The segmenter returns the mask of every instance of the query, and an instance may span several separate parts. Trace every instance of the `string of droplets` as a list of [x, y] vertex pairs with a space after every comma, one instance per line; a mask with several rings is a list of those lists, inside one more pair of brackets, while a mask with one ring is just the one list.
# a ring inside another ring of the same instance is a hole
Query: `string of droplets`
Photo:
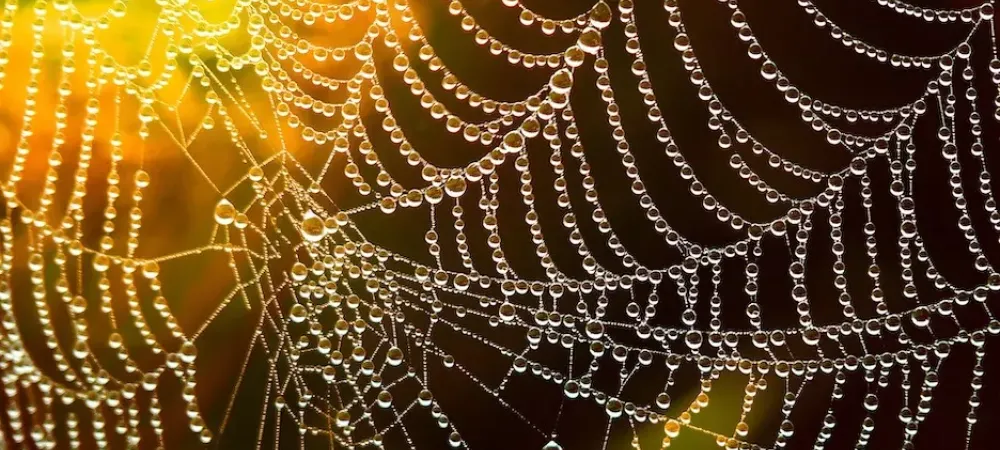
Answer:
[[[840, 173], [823, 174], [788, 161], [761, 143], [727, 111], [700, 68], [675, 0], [663, 2], [677, 35], [674, 44], [712, 117], [709, 123], [724, 150], [733, 146], [724, 124], [734, 127], [736, 143], [749, 144], [773, 166], [827, 187], [814, 198], [793, 199], [769, 185], [735, 154], [731, 166], [769, 201], [790, 203], [787, 213], [769, 223], [749, 223], [711, 196], [670, 136], [645, 69], [631, 0], [617, 1], [617, 12], [603, 1], [574, 19], [552, 21], [511, 0], [522, 24], [579, 36], [577, 43], [559, 54], [539, 55], [522, 52], [490, 36], [456, 0], [447, 7], [479, 46], [515, 65], [556, 69], [548, 84], [520, 102], [497, 102], [472, 91], [437, 57], [405, 1], [360, 0], [346, 4], [238, 1], [225, 20], [210, 22], [188, 2], [161, 1], [154, 38], [165, 38], [163, 67], [153, 69], [148, 54], [133, 66], [122, 65], [102, 49], [97, 33], [126, 15], [126, 2], [117, 2], [100, 18], [85, 18], [69, 0], [35, 1], [28, 84], [19, 141], [4, 189], [2, 308], [4, 312], [2, 369], [12, 441], [55, 447], [55, 401], [109, 411], [65, 419], [69, 429], [89, 419], [97, 445], [106, 445], [105, 421], [130, 446], [139, 446], [143, 426], [164, 446], [157, 385], [171, 374], [184, 385], [182, 396], [190, 427], [206, 445], [217, 438], [200, 417], [195, 380], [198, 337], [237, 297], [261, 314], [246, 360], [259, 345], [270, 366], [257, 446], [263, 446], [264, 423], [298, 428], [300, 443], [306, 434], [327, 436], [338, 445], [383, 447], [386, 434], [399, 432], [411, 448], [424, 448], [406, 429], [404, 418], [427, 408], [454, 448], [466, 445], [456, 425], [434, 399], [427, 365], [429, 357], [462, 374], [549, 442], [545, 449], [561, 448], [555, 430], [543, 430], [502, 397], [509, 380], [526, 373], [558, 385], [567, 400], [590, 399], [610, 418], [664, 424], [664, 448], [685, 429], [708, 433], [724, 448], [784, 446], [796, 430], [790, 418], [798, 393], [819, 373], [835, 374], [835, 391], [817, 443], [821, 448], [837, 423], [832, 411], [849, 374], [861, 371], [867, 381], [866, 416], [857, 444], [864, 446], [874, 430], [879, 390], [889, 388], [888, 375], [898, 365], [907, 393], [912, 366], [924, 373], [919, 405], [899, 411], [906, 429], [901, 446], [909, 448], [929, 409], [939, 370], [954, 345], [973, 345], [977, 359], [969, 405], [969, 437], [974, 424], [987, 334], [1000, 334], [1000, 325], [986, 306], [987, 291], [1000, 289], [1000, 283], [971, 226], [957, 155], [953, 73], [964, 63], [961, 80], [972, 86], [971, 39], [985, 22], [993, 30], [993, 5], [941, 12], [892, 2], [894, 8], [930, 20], [975, 23], [969, 35], [950, 52], [930, 58], [895, 55], [837, 31], [809, 2], [799, 2], [821, 27], [831, 26], [831, 36], [869, 57], [903, 67], [941, 68], [939, 76], [914, 103], [882, 111], [855, 110], [812, 99], [784, 77], [753, 35], [734, 0], [732, 22], [753, 59], [766, 59], [760, 74], [803, 111], [802, 119], [834, 145], [844, 144], [858, 156]], [[155, 181], [141, 168], [135, 171], [131, 201], [121, 198], [118, 164], [124, 158], [120, 134], [133, 132], [144, 142], [157, 126], [185, 153], [201, 132], [214, 129], [218, 117], [249, 167], [238, 184], [222, 190], [200, 166], [197, 171], [219, 193], [212, 242], [198, 249], [146, 260], [133, 256], [140, 243], [142, 189]], [[704, 207], [747, 237], [721, 248], [705, 248], [672, 229], [645, 188], [624, 132], [601, 41], [616, 14], [623, 25], [649, 119], [660, 126], [659, 141]], [[625, 248], [601, 205], [569, 99], [575, 76], [592, 59], [614, 140], [637, 203], [668, 245], [682, 250], [684, 262], [664, 268], [643, 267]], [[65, 148], [63, 137], [52, 140], [46, 182], [37, 200], [19, 193], [32, 133], [38, 85], [45, 17], [55, 12], [64, 39], [55, 133], [68, 128], [65, 104], [79, 46], [88, 53], [88, 98], [77, 171], [67, 212], [50, 212]], [[939, 110], [942, 153], [949, 162], [959, 223], [986, 283], [974, 289], [958, 289], [935, 270], [917, 227], [911, 190], [915, 165], [912, 126], [929, 108]], [[444, 120], [445, 128], [487, 148], [487, 155], [465, 167], [434, 167], [414, 148], [394, 119], [380, 79], [394, 74], [377, 72], [373, 60], [378, 37], [394, 54], [393, 67], [434, 120]], [[159, 263], [208, 251], [227, 254], [236, 284], [198, 331], [184, 333], [160, 292]], [[890, 158], [891, 193], [901, 214], [899, 252], [909, 309], [891, 312], [881, 293], [867, 160]], [[577, 280], [556, 266], [539, 218], [528, 156], [539, 139], [548, 140], [562, 222], [589, 278]], [[801, 327], [765, 330], [757, 297], [761, 241], [770, 237], [787, 241]], [[844, 319], [841, 324], [814, 325], [803, 280], [813, 215], [826, 210]], [[519, 174], [527, 224], [546, 280], [520, 279], [507, 260], [499, 231], [499, 171], [509, 158]], [[842, 232], [846, 178], [859, 179], [876, 318], [858, 319], [844, 274]], [[112, 154], [99, 248], [83, 247], [83, 205], [96, 123], [105, 104], [98, 98], [102, 88], [115, 90]], [[425, 239], [436, 268], [370, 243], [350, 217], [372, 209], [391, 216], [397, 209], [427, 207], [431, 220]], [[16, 286], [13, 270], [16, 234], [31, 235], [27, 264], [39, 322], [60, 375], [47, 375], [25, 346], [12, 306]], [[690, 423], [708, 405], [712, 382], [727, 370], [748, 376], [742, 416], [732, 432], [707, 431]], [[487, 385], [431, 335], [442, 326], [496, 351], [510, 366], [498, 386]], [[405, 187], [388, 173], [360, 120], [361, 101], [371, 97], [384, 129], [408, 163], [420, 167], [426, 186]], [[754, 398], [772, 372], [786, 383], [781, 427], [773, 443], [746, 443]], [[592, 223], [626, 272], [609, 270], [590, 252], [568, 192], [563, 137], [578, 168]], [[420, 45], [416, 57], [442, 76], [441, 85], [458, 99], [498, 119], [472, 124], [446, 110], [412, 67], [393, 15], [409, 26], [405, 39]], [[744, 259], [750, 330], [725, 327], [721, 320], [721, 261]], [[201, 94], [209, 107], [193, 130], [172, 129], [157, 106], [174, 115], [184, 95], [171, 102], [157, 93], [175, 79], [181, 54], [192, 68], [182, 92]], [[375, 16], [359, 43], [329, 48], [294, 33], [282, 18], [307, 26]], [[329, 210], [320, 183], [335, 157], [348, 159], [343, 173], [371, 205], [348, 211]], [[659, 360], [671, 370], [661, 395], [632, 402], [617, 397], [633, 374]], [[477, 262], [469, 249], [462, 201], [477, 191], [493, 267]], [[533, 362], [530, 353], [544, 344], [588, 352], [592, 359], [583, 375]], [[702, 376], [699, 395], [680, 416], [667, 416], [675, 373], [683, 365], [694, 365]], [[284, 136], [267, 132], [272, 123], [278, 129], [292, 129], [303, 142], [331, 149], [321, 174], [309, 174], [288, 149]], [[974, 88], [966, 92], [981, 187], [996, 232], [1000, 223], [987, 172]], [[443, 268], [435, 210], [451, 198], [455, 241], [465, 272]], [[61, 272], [54, 288], [74, 319], [73, 340], [68, 346], [52, 332], [50, 292], [43, 272], [53, 266]], [[680, 328], [652, 326], [661, 288], [672, 282], [686, 304]], [[473, 317], [526, 334], [524, 351], [508, 348], [462, 324]], [[960, 332], [921, 343], [910, 340], [902, 321], [930, 331], [931, 316], [951, 318]], [[700, 267], [712, 268], [711, 330], [696, 329]], [[852, 135], [817, 116], [895, 123], [890, 132], [877, 136]], [[911, 268], [913, 249], [933, 285], [949, 294], [942, 301], [919, 302]], [[302, 57], [321, 62], [361, 61], [357, 73], [340, 80], [309, 70]], [[234, 74], [251, 70], [258, 76], [272, 111], [258, 111]], [[594, 385], [595, 375], [608, 356], [622, 367], [618, 394]], [[0, 62], [7, 69], [18, 2], [5, 2]], [[275, 140], [280, 151], [260, 161], [241, 136], [247, 123], [260, 138]], [[245, 12], [251, 47], [235, 55], [219, 41], [241, 27]], [[122, 131], [119, 116], [124, 95], [138, 100], [139, 129]], [[954, 310], [978, 306], [990, 319], [985, 329], [965, 329]], [[303, 91], [297, 77], [335, 93], [345, 86], [347, 99], [329, 102]], [[628, 294], [625, 322], [606, 319], [612, 291]], [[108, 317], [112, 331], [94, 337], [84, 312], [96, 308]], [[816, 350], [814, 358], [782, 359], [792, 335]], [[865, 340], [895, 337], [901, 347], [896, 353], [869, 353]], [[129, 317], [119, 317], [111, 304], [114, 282], [128, 294]], [[126, 345], [116, 329], [124, 320], [138, 328], [144, 342]], [[236, 206], [228, 195], [246, 182], [257, 194], [251, 203]], [[379, 171], [373, 186], [353, 158], [354, 150]], [[410, 404], [400, 403], [393, 393], [409, 383], [420, 389]], [[85, 296], [83, 270], [97, 275], [98, 299]], [[129, 208], [124, 245], [116, 239], [119, 208]], [[101, 357], [90, 347], [94, 339], [104, 339], [117, 358]], [[644, 346], [622, 345], [612, 336], [625, 331], [638, 335]], [[169, 340], [151, 333], [147, 319], [168, 324]], [[634, 286], [651, 285], [645, 308], [638, 306]], [[325, 116], [329, 129], [313, 129], [304, 114]], [[766, 351], [764, 360], [741, 356], [745, 344]], [[843, 355], [825, 356], [819, 342], [833, 340]], [[159, 356], [154, 363], [136, 361], [140, 345]], [[579, 299], [571, 314], [557, 304], [562, 297]], [[219, 431], [225, 433], [235, 403], [230, 402]], [[152, 294], [157, 318], [140, 306]], [[80, 433], [70, 431], [70, 448], [79, 446]], [[853, 354], [845, 341], [854, 340], [863, 350]], [[387, 410], [390, 420], [380, 421], [374, 410]], [[1000, 62], [989, 65], [996, 85]], [[48, 241], [58, 250], [45, 257]]]

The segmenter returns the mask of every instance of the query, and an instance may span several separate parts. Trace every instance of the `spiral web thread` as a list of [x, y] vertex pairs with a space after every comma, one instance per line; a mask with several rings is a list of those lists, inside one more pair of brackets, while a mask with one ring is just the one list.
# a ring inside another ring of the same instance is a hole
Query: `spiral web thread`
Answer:
[[[982, 136], [982, 117], [971, 62], [974, 36], [991, 34], [989, 78], [1000, 87], [992, 3], [961, 10], [926, 9], [891, 0], [877, 0], [885, 8], [935, 23], [966, 23], [969, 34], [943, 55], [896, 55], [845, 32], [807, 0], [797, 3], [831, 38], [880, 63], [937, 74], [917, 100], [879, 112], [851, 109], [813, 98], [785, 77], [758, 42], [736, 0], [721, 1], [731, 9], [731, 24], [765, 79], [830, 146], [854, 153], [849, 167], [828, 174], [786, 159], [750, 134], [717, 96], [699, 65], [677, 0], [664, 0], [675, 49], [711, 116], [709, 123], [733, 170], [770, 203], [787, 206], [785, 214], [763, 224], [746, 220], [707, 191], [671, 136], [645, 67], [632, 0], [601, 1], [576, 18], [552, 21], [511, 0], [523, 25], [578, 39], [563, 52], [541, 55], [520, 52], [490, 36], [457, 0], [447, 6], [477, 43], [514, 66], [551, 68], [550, 81], [524, 100], [504, 103], [476, 94], [443, 65], [405, 0], [359, 0], [343, 4], [282, 0], [239, 0], [222, 19], [207, 19], [197, 7], [183, 0], [159, 0], [156, 28], [146, 56], [133, 65], [118, 61], [102, 48], [101, 33], [127, 17], [128, 3], [117, 0], [103, 16], [83, 15], [70, 0], [34, 1], [31, 8], [6, 0], [0, 34], [0, 75], [16, 70], [11, 55], [22, 45], [31, 51], [20, 136], [3, 183], [5, 216], [0, 224], [2, 333], [3, 429], [13, 443], [55, 448], [57, 421], [65, 425], [68, 449], [90, 442], [166, 448], [160, 399], [162, 383], [180, 384], [188, 427], [206, 446], [218, 441], [235, 411], [231, 400], [218, 428], [205, 424], [195, 391], [199, 337], [223, 309], [242, 305], [260, 312], [249, 350], [267, 355], [266, 385], [256, 447], [278, 447], [290, 428], [297, 447], [320, 435], [333, 448], [383, 447], [390, 438], [412, 448], [443, 448], [446, 444], [412, 436], [406, 422], [413, 415], [430, 415], [447, 433], [447, 446], [466, 447], [460, 428], [434, 398], [428, 365], [440, 365], [472, 381], [543, 439], [547, 450], [562, 448], [556, 431], [534, 423], [504, 397], [509, 379], [534, 376], [563, 393], [563, 402], [583, 402], [606, 413], [605, 447], [612, 421], [628, 421], [638, 448], [640, 424], [661, 424], [663, 449], [681, 433], [707, 433], [723, 448], [784, 448], [797, 429], [791, 418], [798, 395], [817, 377], [832, 376], [836, 385], [815, 446], [822, 449], [838, 423], [833, 413], [849, 375], [865, 377], [865, 419], [855, 441], [863, 447], [875, 431], [880, 395], [918, 383], [918, 402], [908, 397], [900, 411], [899, 447], [911, 449], [938, 385], [938, 370], [957, 345], [975, 350], [965, 444], [968, 449], [976, 419], [987, 335], [1000, 333], [1000, 324], [987, 306], [988, 292], [1000, 289], [1000, 281], [971, 222], [966, 195], [981, 196], [996, 233], [1000, 227]], [[121, 180], [117, 168], [130, 144], [124, 134], [133, 133], [140, 152], [147, 138], [169, 139], [218, 195], [211, 241], [187, 252], [139, 259], [143, 190], [157, 181], [140, 167], [132, 181]], [[603, 43], [613, 21], [620, 21], [633, 78], [665, 154], [703, 206], [744, 238], [722, 247], [701, 246], [672, 229], [646, 188], [622, 124]], [[682, 263], [662, 268], [645, 267], [623, 246], [603, 208], [568, 94], [595, 86], [573, 85], [580, 71], [593, 71], [632, 196], [618, 201], [637, 202], [654, 230], [684, 257]], [[959, 288], [938, 272], [924, 245], [912, 195], [916, 120], [935, 123], [940, 150], [949, 164], [954, 205], [983, 285]], [[235, 282], [217, 311], [198, 329], [183, 331], [161, 291], [161, 264], [215, 251], [227, 256]], [[483, 147], [485, 156], [464, 167], [436, 167], [424, 159], [397, 124], [380, 80], [400, 76], [433, 119], [432, 123]], [[871, 210], [876, 206], [868, 172], [871, 160], [886, 161], [892, 207], [899, 219], [898, 261], [907, 309], [890, 308], [880, 285], [880, 262]], [[501, 165], [515, 167], [532, 240], [545, 279], [523, 279], [506, 259], [498, 218]], [[759, 265], [766, 239], [785, 244], [800, 327], [765, 329], [758, 297]], [[368, 241], [353, 217], [363, 213], [390, 216], [404, 209], [419, 209], [431, 217], [425, 241], [436, 264], [428, 265]], [[835, 262], [832, 269], [842, 309], [841, 323], [814, 324], [805, 282], [807, 246], [812, 229], [828, 230]], [[696, 427], [694, 417], [708, 407], [712, 383], [727, 371], [747, 378], [740, 421], [727, 430]], [[848, 294], [842, 212], [850, 201], [864, 208], [868, 270], [871, 292]], [[243, 160], [238, 181], [228, 186], [210, 176], [188, 152], [193, 142], [219, 126]], [[481, 381], [435, 334], [471, 340], [508, 368], [498, 384]], [[821, 188], [815, 197], [796, 198], [768, 185], [732, 147], [750, 144], [757, 159]], [[722, 263], [736, 260], [744, 271], [748, 326], [722, 323]], [[368, 30], [358, 43], [333, 49], [292, 31], [337, 22], [364, 22]], [[345, 211], [336, 207], [320, 185], [335, 159], [346, 160], [343, 173], [369, 204]], [[111, 167], [102, 193], [88, 188], [95, 133], [112, 110]], [[441, 74], [444, 90], [493, 119], [476, 124], [453, 114], [429, 92], [413, 64]], [[547, 242], [535, 206], [535, 190], [553, 189], [570, 243]], [[669, 415], [674, 372], [692, 366], [701, 375], [700, 389], [686, 411]], [[651, 398], [619, 398], [634, 374], [666, 365], [663, 393]], [[67, 155], [68, 99], [81, 80], [87, 96], [77, 155]], [[49, 354], [27, 351], [18, 300], [31, 298]], [[51, 111], [35, 107], [44, 62], [60, 64], [58, 100]], [[685, 305], [680, 328], [653, 325], [662, 291], [674, 290]], [[379, 157], [396, 151], [423, 175], [423, 186], [404, 186], [391, 176]], [[84, 245], [84, 197], [106, 198], [97, 245]], [[362, 101], [371, 106], [396, 149], [375, 149], [361, 123]], [[357, 72], [339, 80], [311, 70], [306, 61], [361, 62]], [[750, 442], [749, 416], [779, 414], [777, 435]], [[307, 172], [287, 136], [329, 157], [319, 173]], [[959, 153], [968, 151], [978, 166], [980, 192], [964, 192]], [[54, 116], [56, 135], [49, 149], [30, 144], [34, 122]], [[579, 256], [579, 267], [564, 272], [549, 255], [549, 245], [571, 245]], [[780, 411], [755, 411], [754, 398], [761, 389], [784, 389]], [[492, 259], [473, 257], [465, 227], [482, 228]], [[24, 188], [27, 160], [39, 154], [47, 175], [42, 183]], [[845, 122], [889, 124], [886, 132], [856, 135], [838, 127]], [[192, 130], [181, 119], [184, 101], [209, 105]], [[532, 358], [542, 348], [557, 349], [569, 363], [558, 367]], [[605, 267], [587, 246], [606, 246], [622, 270]], [[523, 337], [517, 348], [490, 337], [490, 329], [514, 331]], [[616, 386], [598, 386], [593, 379], [610, 366], [621, 370]], [[943, 294], [940, 300], [924, 301], [916, 288], [923, 278]], [[394, 55], [391, 71], [375, 69], [375, 46]], [[29, 24], [32, 43], [14, 42], [13, 29]], [[463, 267], [443, 267], [441, 253], [459, 253]], [[585, 242], [580, 227], [595, 227], [605, 241]], [[143, 341], [125, 344], [120, 327], [137, 329]], [[440, 242], [438, 228], [455, 227], [456, 242]], [[875, 315], [861, 318], [854, 305], [873, 301]], [[986, 318], [973, 326], [958, 320], [959, 310]], [[529, 152], [549, 153], [548, 165], [529, 164]], [[553, 175], [554, 186], [537, 186], [532, 172]], [[65, 333], [53, 331], [57, 313], [73, 323]], [[54, 28], [62, 41], [57, 51], [42, 42]], [[249, 45], [229, 46], [225, 37], [242, 33]], [[482, 223], [464, 222], [474, 204], [482, 213]], [[696, 305], [707, 300], [711, 318], [699, 320]], [[112, 308], [112, 298], [125, 292], [128, 308]], [[954, 330], [936, 331], [931, 321], [954, 322]], [[308, 83], [338, 100], [305, 93]], [[588, 204], [570, 202], [571, 190], [581, 191]], [[274, 442], [265, 442], [265, 423], [274, 427]], [[135, 123], [123, 103], [138, 103]], [[580, 184], [569, 183], [565, 172], [579, 172]], [[244, 363], [233, 398], [251, 365]], [[75, 161], [76, 170], [60, 171], [64, 161]], [[573, 362], [582, 355], [590, 361], [581, 370]], [[849, 196], [848, 182], [862, 186]]]

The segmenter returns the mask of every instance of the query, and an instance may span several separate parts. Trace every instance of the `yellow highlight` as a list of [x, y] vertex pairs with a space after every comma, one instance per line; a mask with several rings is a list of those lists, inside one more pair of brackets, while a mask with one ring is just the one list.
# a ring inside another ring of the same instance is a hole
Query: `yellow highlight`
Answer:
[[709, 401], [709, 397], [706, 393], [702, 392], [696, 399], [696, 403], [697, 403], [699, 407], [703, 408], [708, 406]]
[[667, 436], [664, 440], [664, 442], [669, 444], [669, 440], [678, 436], [681, 428], [681, 424], [677, 420], [671, 419], [666, 422], [664, 426], [664, 430]]
[[[688, 409], [680, 414], [677, 419], [669, 419], [664, 426], [665, 437], [663, 439], [662, 449], [670, 446], [671, 440], [679, 435], [682, 425], [689, 426], [692, 419], [692, 414], [696, 414], [709, 405], [709, 397], [707, 393], [711, 388], [711, 380], [703, 380], [701, 391], [693, 402], [689, 405]], [[718, 434], [717, 439], [717, 443], [721, 446], [726, 443], [726, 437]]]

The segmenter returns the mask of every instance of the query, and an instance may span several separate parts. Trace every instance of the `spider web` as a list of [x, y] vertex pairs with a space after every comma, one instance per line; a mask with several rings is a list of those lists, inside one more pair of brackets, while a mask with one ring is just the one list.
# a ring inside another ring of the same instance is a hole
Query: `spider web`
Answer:
[[[843, 436], [862, 449], [878, 434], [895, 448], [914, 448], [936, 393], [957, 382], [941, 375], [953, 353], [972, 359], [961, 444], [973, 448], [988, 336], [1000, 331], [987, 302], [1000, 283], [987, 251], [1000, 227], [987, 158], [986, 123], [982, 89], [1000, 86], [992, 2], [966, 9], [927, 9], [892, 0], [873, 1], [889, 12], [964, 27], [962, 37], [939, 54], [912, 55], [881, 48], [843, 29], [807, 0], [797, 4], [819, 30], [874, 63], [932, 74], [922, 93], [903, 105], [877, 110], [854, 109], [811, 96], [772, 61], [736, 0], [718, 2], [760, 75], [830, 149], [851, 155], [848, 166], [827, 171], [784, 156], [750, 131], [715, 91], [699, 58], [679, 1], [663, 1], [669, 42], [639, 43], [639, 25], [648, 26], [633, 0], [599, 1], [575, 17], [552, 20], [514, 0], [502, 0], [523, 26], [567, 45], [533, 54], [499, 41], [458, 1], [445, 2], [467, 37], [513, 67], [543, 71], [548, 79], [519, 101], [494, 100], [473, 90], [436, 54], [418, 15], [405, 0], [195, 2], [168, 0], [139, 5], [117, 0], [97, 15], [68, 0], [5, 1], [0, 39], [4, 109], [18, 111], [4, 163], [0, 306], [2, 313], [3, 436], [18, 448], [94, 447], [413, 448], [475, 447], [465, 433], [554, 450], [586, 441], [613, 448], [612, 427], [625, 427], [633, 448], [680, 447], [694, 434], [727, 448], [793, 448], [792, 441], [821, 448]], [[664, 91], [653, 83], [644, 50], [666, 45], [694, 88], [718, 149], [683, 149], [667, 124]], [[951, 261], [934, 261], [930, 233], [918, 226], [919, 170], [946, 170], [952, 207], [975, 277], [949, 280]], [[169, 191], [172, 168], [152, 147], [166, 145], [195, 176], [181, 180], [209, 193], [192, 228], [209, 237], [162, 255], [150, 236], [175, 236], [186, 215], [170, 221], [169, 203], [145, 210], [144, 194]], [[672, 170], [684, 181], [683, 189], [734, 238], [723, 244], [704, 244], [667, 221], [670, 198], [659, 193], [659, 170]], [[725, 151], [730, 169], [776, 213], [766, 219], [709, 191], [710, 177], [696, 174], [693, 152]], [[437, 162], [408, 138], [409, 125], [420, 121], [480, 148], [467, 164]], [[226, 280], [203, 279], [221, 302], [179, 303], [175, 284], [195, 275], [183, 266], [203, 257], [224, 258]], [[647, 228], [675, 261], [655, 266], [628, 246], [635, 227]], [[416, 226], [425, 249], [402, 251], [368, 236]], [[150, 37], [145, 53], [118, 55], [112, 42], [136, 34]], [[218, 365], [206, 353], [238, 361], [234, 378], [202, 384]], [[580, 407], [598, 414], [600, 427], [575, 429], [569, 414]], [[469, 386], [468, 401], [490, 402], [487, 418], [447, 397]], [[861, 422], [844, 432], [844, 403], [861, 401]], [[635, 131], [651, 131], [659, 154], [637, 151]], [[639, 223], [613, 224], [621, 203], [642, 213]], [[820, 415], [799, 412], [816, 389], [825, 400]], [[419, 119], [395, 114], [389, 101], [420, 105]], [[514, 432], [499, 436], [479, 428], [501, 416]], [[150, 30], [127, 22], [137, 9], [156, 18]], [[601, 108], [577, 108], [579, 95], [598, 95]], [[555, 414], [539, 414], [546, 392], [557, 396]], [[812, 195], [779, 188], [790, 179], [812, 187]], [[640, 111], [624, 111], [621, 95], [641, 97]], [[598, 154], [613, 154], [619, 165], [590, 164]], [[340, 189], [363, 200], [342, 208]], [[794, 309], [792, 323], [764, 319]], [[607, 172], [614, 170], [624, 186], [608, 187]], [[788, 305], [764, 298], [781, 288]]]

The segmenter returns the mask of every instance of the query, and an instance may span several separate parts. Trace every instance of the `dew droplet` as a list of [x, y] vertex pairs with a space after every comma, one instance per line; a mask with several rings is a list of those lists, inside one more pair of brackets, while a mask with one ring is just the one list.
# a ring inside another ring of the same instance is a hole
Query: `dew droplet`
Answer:
[[404, 355], [402, 350], [398, 347], [393, 346], [387, 351], [386, 358], [387, 363], [392, 366], [397, 366], [401, 364], [403, 360]]
[[289, 312], [289, 317], [292, 322], [298, 323], [302, 323], [307, 318], [308, 312], [305, 306], [297, 303], [293, 305]]
[[572, 88], [573, 82], [573, 77], [572, 72], [568, 69], [561, 69], [553, 74], [550, 79], [549, 85], [553, 92], [561, 94], [568, 94]]
[[300, 225], [300, 232], [305, 239], [310, 242], [319, 242], [325, 237], [326, 233], [323, 220], [311, 210], [306, 212]]
[[590, 25], [598, 29], [604, 29], [611, 23], [612, 17], [612, 12], [610, 7], [603, 0], [600, 1], [592, 8], [589, 19]]
[[233, 223], [236, 217], [237, 211], [233, 204], [228, 199], [222, 199], [216, 204], [214, 215], [216, 223], [223, 226], [227, 226]]
[[499, 311], [499, 315], [501, 320], [505, 322], [509, 322], [515, 319], [516, 313], [516, 309], [510, 302], [505, 302], [500, 305]]
[[570, 67], [579, 67], [585, 62], [586, 54], [578, 45], [574, 45], [567, 48], [563, 55], [567, 65]]
[[467, 183], [464, 177], [459, 176], [455, 176], [448, 179], [445, 183], [445, 190], [450, 197], [455, 198], [461, 197], [465, 192], [467, 187]]
[[592, 54], [597, 54], [602, 44], [602, 37], [600, 31], [592, 26], [580, 33], [577, 44], [582, 51]]

